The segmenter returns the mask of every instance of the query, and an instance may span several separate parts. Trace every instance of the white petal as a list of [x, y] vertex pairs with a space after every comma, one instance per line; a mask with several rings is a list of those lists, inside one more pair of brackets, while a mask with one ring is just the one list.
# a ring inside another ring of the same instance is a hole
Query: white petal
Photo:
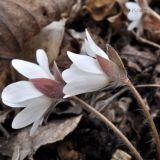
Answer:
[[140, 7], [137, 3], [133, 2], [128, 2], [125, 4], [127, 8], [131, 10], [134, 9], [140, 9]]
[[31, 106], [27, 107], [24, 109], [19, 113], [17, 115], [14, 119], [12, 123], [12, 128], [15, 128], [16, 129], [25, 127], [30, 124], [36, 121], [42, 117], [48, 109], [52, 102], [51, 99], [48, 98], [44, 96], [45, 97], [36, 98], [36, 100], [32, 101]]
[[34, 122], [31, 128], [30, 132], [30, 136], [34, 136], [33, 135], [39, 126], [43, 121], [43, 117], [40, 118]]
[[127, 2], [126, 5], [127, 8], [130, 9], [130, 10], [127, 16], [130, 21], [136, 21], [140, 19], [141, 19], [142, 15], [143, 15], [142, 10], [138, 4], [136, 3], [131, 2]]
[[47, 71], [48, 73], [49, 69], [49, 65], [48, 58], [44, 50], [43, 49], [39, 49], [36, 51], [36, 55], [37, 61], [41, 67]]
[[42, 49], [38, 49], [36, 52], [37, 61], [41, 68], [45, 70], [49, 75], [49, 76], [53, 77], [53, 76], [50, 71], [49, 66], [48, 58], [44, 50]]
[[50, 80], [50, 77], [39, 65], [29, 62], [22, 60], [14, 59], [16, 60], [12, 60], [12, 64], [15, 69], [24, 76], [30, 79], [37, 78], [49, 78]]
[[44, 95], [40, 92], [33, 86], [31, 82], [25, 81], [18, 81], [20, 82], [13, 83], [9, 85], [2, 91], [2, 96], [1, 94], [2, 100], [4, 103], [7, 102], [6, 105], [9, 103], [14, 104], [25, 101], [26, 100], [38, 97], [42, 95]]
[[13, 107], [20, 108], [24, 107], [24, 106], [18, 103], [14, 103], [8, 102], [2, 99], [3, 103], [8, 106]]
[[129, 24], [127, 29], [129, 30], [127, 31], [130, 31], [134, 29], [134, 28], [138, 28], [140, 24], [140, 21], [134, 21]]
[[70, 52], [67, 52], [68, 56], [73, 63], [75, 65], [81, 70], [85, 71], [86, 72], [98, 74], [103, 74], [103, 72], [101, 68], [96, 59], [93, 58], [86, 55], [81, 55]]
[[96, 55], [99, 55], [107, 59], [109, 59], [107, 55], [102, 49], [98, 47], [91, 37], [86, 28], [86, 35], [87, 39], [85, 41], [85, 47], [87, 54], [93, 57], [96, 57]]
[[103, 88], [108, 85], [109, 81], [106, 75], [94, 74], [84, 72], [73, 66], [71, 67], [73, 68], [65, 70], [62, 74], [64, 81], [68, 82], [67, 83], [63, 90], [63, 91], [67, 96], [67, 97], [80, 94], [83, 93], [89, 92], [96, 91]]

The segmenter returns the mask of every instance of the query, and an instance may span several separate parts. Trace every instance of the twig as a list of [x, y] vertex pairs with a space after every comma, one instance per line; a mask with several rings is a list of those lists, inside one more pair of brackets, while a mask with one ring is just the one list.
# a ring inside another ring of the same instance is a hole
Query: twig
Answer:
[[4, 55], [0, 55], [0, 59], [5, 60], [9, 60], [9, 61], [15, 58], [15, 57], [8, 56]]
[[91, 106], [85, 102], [81, 99], [75, 96], [70, 98], [74, 99], [73, 100], [77, 101], [82, 104], [82, 107], [86, 110], [93, 114], [97, 118], [106, 124], [106, 126], [107, 126], [114, 131], [114, 132], [123, 142], [127, 147], [128, 145], [128, 147], [132, 153], [133, 153], [137, 160], [143, 160], [141, 156], [137, 150], [131, 143], [123, 133], [110, 121], [104, 116], [99, 112]]
[[132, 30], [133, 35], [137, 38], [136, 39], [143, 43], [145, 43], [157, 48], [160, 49], [160, 45], [151, 41], [148, 40], [144, 38], [139, 36], [133, 31]]
[[[103, 103], [104, 105], [100, 107], [99, 111], [101, 112], [105, 107], [109, 105], [112, 101], [122, 94], [128, 90], [128, 88], [125, 88], [121, 90], [112, 96], [103, 101]], [[137, 88], [146, 87], [160, 87], [160, 84], [140, 84], [142, 85], [138, 85], [134, 86]]]
[[126, 91], [127, 91], [127, 88], [125, 88], [121, 90], [112, 96], [108, 98], [104, 101], [103, 102], [104, 105], [102, 107], [101, 106], [99, 110], [100, 112], [107, 106], [115, 99], [119, 96]]
[[134, 86], [138, 88], [145, 87], [160, 87], [160, 84], [142, 84], [140, 85], [139, 85]]
[[0, 124], [0, 129], [6, 138], [9, 138], [10, 136], [9, 132], [1, 125], [3, 124]]

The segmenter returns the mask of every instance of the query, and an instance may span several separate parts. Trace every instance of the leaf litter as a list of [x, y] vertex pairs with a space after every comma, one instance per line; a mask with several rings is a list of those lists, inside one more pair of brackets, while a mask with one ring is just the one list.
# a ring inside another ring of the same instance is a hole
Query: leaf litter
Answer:
[[[127, 69], [127, 73], [132, 79], [136, 85], [145, 84], [160, 84], [160, 69], [159, 31], [159, 20], [151, 15], [144, 16], [143, 23], [143, 31], [138, 35], [136, 31], [132, 32], [127, 31], [127, 27], [129, 23], [126, 16], [128, 12], [125, 7], [125, 1], [99, 1], [93, 2], [92, 0], [76, 1], [55, 1], [62, 7], [60, 13], [54, 7], [53, 1], [49, 0], [45, 3], [35, 1], [31, 3], [17, 1], [11, 8], [13, 8], [1, 14], [1, 33], [2, 33], [0, 46], [1, 50], [0, 57], [1, 64], [0, 77], [0, 88], [1, 90], [8, 84], [15, 81], [25, 79], [13, 71], [11, 71], [9, 63], [13, 57], [34, 61], [35, 57], [35, 50], [40, 47], [45, 49], [49, 57], [50, 62], [56, 59], [57, 63], [61, 70], [68, 68], [71, 64], [66, 54], [68, 50], [77, 53], [83, 52], [84, 29], [87, 28], [93, 36], [94, 40], [106, 51], [106, 43], [110, 43], [119, 53]], [[48, 121], [37, 130], [35, 137], [29, 137], [28, 128], [21, 130], [16, 130], [11, 129], [10, 125], [13, 118], [13, 110], [10, 112], [7, 107], [1, 103], [0, 112], [0, 122], [3, 128], [9, 133], [10, 137], [7, 139], [0, 128], [0, 159], [4, 159], [23, 160], [26, 156], [36, 160], [47, 159], [57, 159], [94, 160], [113, 159], [120, 158], [122, 153], [124, 157], [130, 158], [130, 153], [124, 145], [120, 141], [115, 138], [114, 134], [93, 116], [81, 110], [78, 105], [72, 102], [68, 106], [68, 102], [62, 102], [49, 114]], [[81, 96], [85, 101], [94, 106], [119, 127], [137, 148], [141, 153], [145, 160], [155, 159], [155, 150], [151, 135], [149, 128], [137, 103], [129, 91], [121, 92], [122, 86], [113, 90], [108, 90], [98, 91], [92, 94], [88, 93]], [[160, 110], [160, 88], [144, 87], [138, 89], [150, 108], [150, 111], [160, 132], [159, 120]], [[150, 7], [158, 13], [160, 13], [159, 2], [151, 0], [149, 2]], [[2, 3], [1, 9], [9, 8], [13, 2], [8, 0]], [[68, 19], [59, 21], [60, 27], [55, 28], [53, 21], [60, 19], [64, 17]], [[21, 6], [31, 13], [30, 19], [23, 9], [17, 10], [17, 4]], [[3, 21], [9, 27], [16, 37], [16, 42], [13, 36], [2, 23]], [[19, 18], [20, 20], [9, 21], [13, 16]], [[32, 17], [35, 17], [36, 22], [39, 24], [39, 29], [35, 23]], [[82, 112], [85, 117], [76, 116]], [[71, 9], [72, 9], [72, 16], [68, 16]], [[57, 35], [55, 39], [50, 34]], [[68, 119], [62, 120], [66, 115]], [[42, 13], [47, 14], [47, 16], [42, 16]], [[23, 13], [17, 15], [12, 13]], [[118, 149], [123, 150], [117, 153]], [[76, 8], [72, 8], [73, 3]], [[74, 106], [79, 107], [74, 110]], [[55, 121], [55, 117], [60, 118]], [[108, 101], [106, 100], [114, 96]], [[16, 28], [15, 26], [22, 26]], [[121, 93], [116, 95], [119, 91]]]

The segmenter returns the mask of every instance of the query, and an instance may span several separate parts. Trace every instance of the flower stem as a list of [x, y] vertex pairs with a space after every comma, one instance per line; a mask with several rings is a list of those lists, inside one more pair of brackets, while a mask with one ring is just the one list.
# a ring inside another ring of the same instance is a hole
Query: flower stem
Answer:
[[131, 143], [123, 133], [109, 120], [103, 115], [91, 106], [85, 102], [81, 99], [75, 96], [70, 98], [74, 99], [73, 100], [77, 101], [82, 104], [82, 107], [86, 110], [95, 115], [96, 119], [97, 118], [106, 124], [106, 127], [107, 125], [110, 129], [114, 130], [113, 131], [123, 142], [130, 150], [133, 153], [137, 160], [143, 160], [141, 156], [134, 146]]
[[144, 112], [150, 126], [153, 133], [153, 136], [155, 140], [157, 150], [158, 156], [158, 160], [160, 160], [160, 140], [157, 129], [156, 128], [155, 124], [151, 116], [149, 111], [144, 102], [144, 101], [139, 93], [131, 82], [130, 80], [126, 81], [125, 83], [128, 87], [138, 102], [140, 106]]

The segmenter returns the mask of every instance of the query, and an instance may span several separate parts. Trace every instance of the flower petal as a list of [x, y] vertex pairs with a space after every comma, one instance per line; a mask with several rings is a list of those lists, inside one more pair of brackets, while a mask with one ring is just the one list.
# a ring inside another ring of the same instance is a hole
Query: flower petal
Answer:
[[98, 74], [103, 74], [103, 72], [100, 67], [100, 66], [97, 61], [97, 60], [93, 58], [86, 55], [81, 55], [70, 52], [67, 52], [68, 56], [73, 63], [74, 64], [81, 70], [85, 72], [93, 73]]
[[96, 57], [96, 55], [99, 55], [107, 59], [109, 59], [107, 55], [102, 49], [98, 47], [91, 37], [88, 31], [87, 30], [86, 28], [86, 35], [87, 39], [85, 41], [85, 47], [87, 54], [93, 57]]
[[14, 104], [25, 101], [26, 100], [38, 97], [42, 95], [44, 95], [36, 89], [32, 84], [31, 82], [25, 81], [18, 81], [20, 82], [13, 83], [7, 86], [3, 91], [1, 96], [4, 103], [7, 102], [6, 105], [9, 103]]
[[48, 98], [44, 96], [42, 97], [37, 98], [33, 101], [31, 101], [30, 106], [25, 108], [26, 109], [24, 109], [19, 113], [17, 115], [14, 119], [12, 123], [12, 128], [18, 129], [21, 128], [25, 127], [30, 124], [36, 121], [42, 117], [45, 113], [51, 104], [52, 103], [51, 99]]
[[43, 70], [44, 69], [52, 78], [53, 76], [50, 71], [49, 66], [48, 58], [44, 50], [42, 49], [38, 49], [36, 52], [37, 61]]
[[3, 100], [2, 100], [5, 105], [12, 107], [19, 108], [23, 108], [24, 106], [19, 103], [13, 103]]
[[22, 60], [14, 59], [13, 61], [12, 59], [12, 64], [15, 69], [24, 76], [30, 79], [37, 78], [48, 78], [52, 79], [51, 78], [39, 65], [29, 62]]
[[125, 4], [128, 9], [130, 10], [135, 9], [140, 9], [140, 7], [137, 3], [133, 2], [128, 2]]
[[127, 30], [130, 31], [134, 29], [134, 28], [138, 28], [140, 24], [140, 21], [135, 21], [131, 22], [128, 26]]
[[34, 122], [31, 128], [30, 132], [30, 136], [34, 136], [33, 135], [39, 126], [39, 124], [40, 126], [43, 121], [43, 117], [40, 118]]
[[140, 6], [136, 3], [131, 2], [127, 2], [126, 5], [127, 8], [130, 9], [130, 10], [127, 16], [130, 21], [136, 21], [140, 19], [141, 19], [141, 18], [143, 14]]
[[73, 64], [70, 69], [65, 70], [62, 74], [62, 75], [64, 79], [67, 83], [65, 87], [64, 86], [63, 91], [67, 96], [67, 97], [80, 94], [83, 93], [95, 91], [103, 88], [108, 85], [109, 80], [108, 79], [106, 75], [93, 74], [84, 72], [80, 70], [76, 67]]

